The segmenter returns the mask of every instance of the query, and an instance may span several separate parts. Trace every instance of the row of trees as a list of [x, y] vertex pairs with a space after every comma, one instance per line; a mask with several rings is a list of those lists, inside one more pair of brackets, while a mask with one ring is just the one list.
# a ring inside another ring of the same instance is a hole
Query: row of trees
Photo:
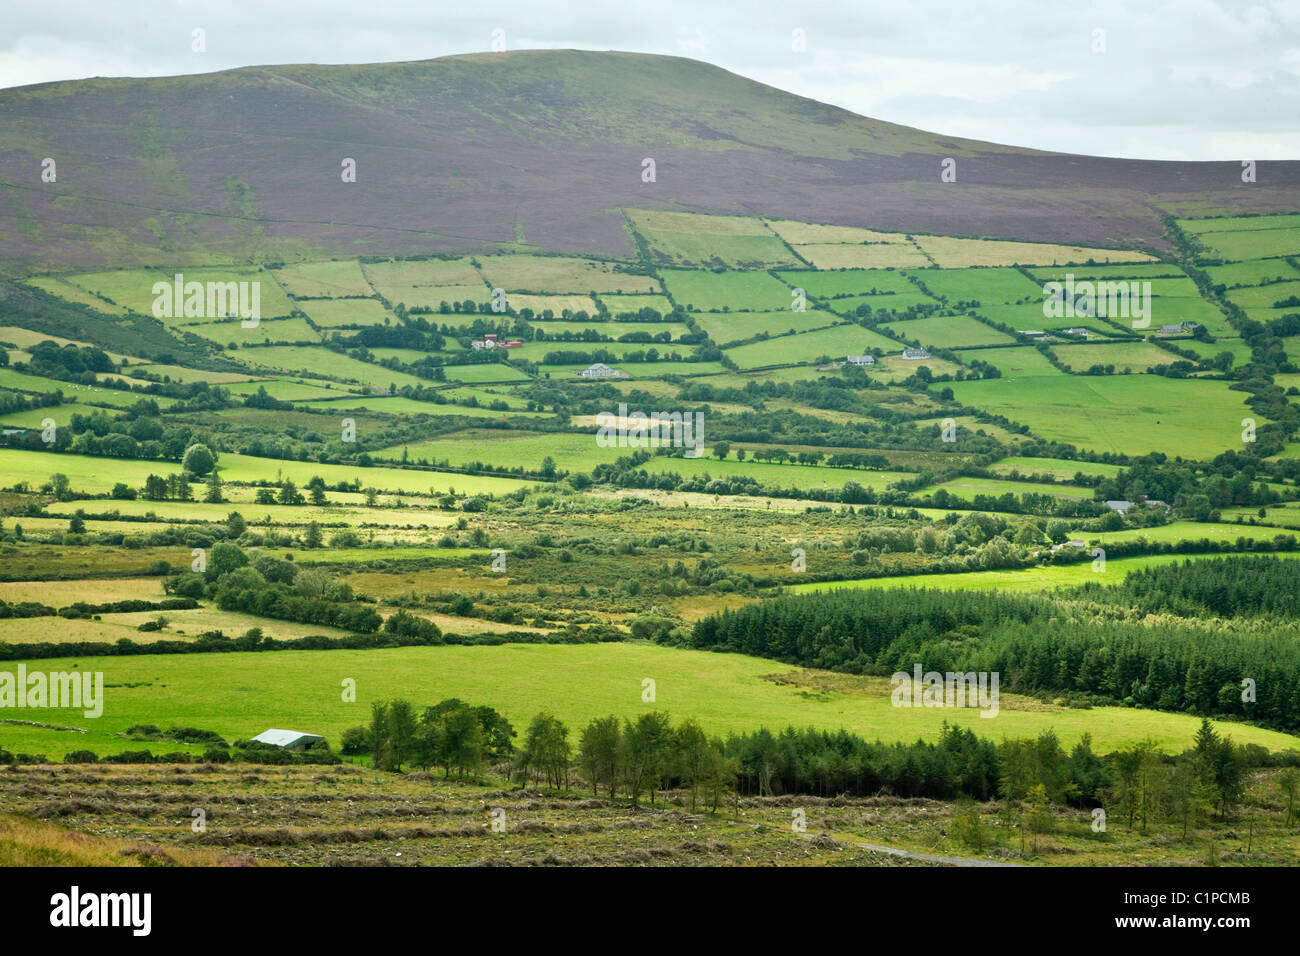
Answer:
[[935, 743], [872, 743], [847, 732], [786, 729], [710, 738], [693, 718], [674, 725], [667, 713], [651, 710], [633, 719], [611, 716], [590, 720], [573, 743], [566, 724], [545, 711], [534, 716], [517, 747], [515, 729], [496, 710], [450, 698], [420, 712], [406, 700], [373, 703], [370, 725], [345, 732], [342, 751], [346, 754], [370, 753], [376, 768], [400, 772], [404, 767], [441, 768], [446, 776], [475, 778], [491, 765], [526, 785], [569, 789], [578, 775], [595, 795], [624, 796], [635, 805], [647, 794], [652, 805], [662, 789], [685, 789], [692, 812], [702, 805], [716, 812], [728, 794], [775, 796], [786, 794], [871, 796], [881, 793], [939, 799], [1001, 800], [1004, 811], [1022, 831], [1043, 832], [1051, 828], [1051, 806], [1102, 807], [1129, 827], [1145, 829], [1152, 821], [1177, 822], [1185, 833], [1211, 817], [1228, 820], [1245, 799], [1247, 774], [1252, 768], [1290, 761], [1278, 778], [1289, 824], [1296, 820], [1296, 798], [1300, 790], [1299, 753], [1276, 758], [1257, 746], [1237, 746], [1204, 719], [1189, 749], [1176, 756], [1164, 754], [1153, 741], [1145, 740], [1104, 756], [1095, 753], [1087, 734], [1067, 753], [1053, 732], [996, 743], [946, 723]]

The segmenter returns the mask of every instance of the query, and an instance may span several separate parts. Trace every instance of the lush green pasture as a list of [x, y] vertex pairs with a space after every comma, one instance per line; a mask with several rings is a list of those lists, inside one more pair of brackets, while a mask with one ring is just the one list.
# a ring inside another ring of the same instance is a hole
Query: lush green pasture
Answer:
[[1219, 266], [1209, 266], [1204, 269], [1214, 283], [1224, 285], [1229, 288], [1257, 286], [1280, 279], [1290, 280], [1300, 277], [1300, 273], [1285, 259], [1267, 259], [1241, 262]]
[[[1104, 752], [1148, 736], [1169, 752], [1185, 749], [1199, 722], [1194, 716], [1120, 708], [1064, 709], [1002, 693], [998, 716], [985, 720], [975, 708], [894, 708], [888, 680], [865, 682], [853, 692], [827, 691], [810, 695], [798, 681], [781, 685], [763, 676], [790, 673], [791, 668], [766, 659], [628, 644], [408, 648], [365, 651], [302, 651], [253, 654], [182, 655], [43, 660], [31, 666], [50, 673], [80, 668], [104, 673], [104, 716], [89, 720], [72, 708], [44, 710], [44, 722], [83, 727], [89, 733], [77, 734], [10, 725], [0, 726], [0, 744], [7, 749], [59, 756], [78, 747], [108, 753], [140, 746], [113, 736], [136, 724], [181, 725], [214, 730], [229, 739], [250, 737], [270, 727], [288, 727], [324, 734], [336, 747], [344, 729], [367, 723], [371, 701], [405, 697], [419, 706], [454, 697], [496, 707], [521, 730], [537, 712], [550, 711], [576, 733], [592, 718], [613, 714], [631, 718], [648, 709], [661, 708], [678, 720], [694, 716], [708, 733], [717, 735], [790, 725], [849, 730], [875, 740], [906, 741], [937, 736], [946, 721], [994, 738], [1032, 736], [1053, 728], [1067, 750], [1084, 733], [1092, 733], [1094, 749]], [[1297, 745], [1294, 737], [1240, 724], [1225, 728], [1238, 743], [1254, 742], [1278, 751]], [[655, 681], [656, 703], [642, 702], [644, 680]], [[341, 686], [355, 680], [356, 702], [343, 703]]]
[[919, 490], [916, 494], [929, 495], [941, 488], [958, 497], [971, 501], [975, 495], [1035, 494], [1079, 500], [1092, 500], [1093, 494], [1092, 489], [1068, 484], [1052, 484], [972, 477], [960, 477]]
[[[505, 494], [529, 483], [513, 479], [469, 476], [442, 472], [299, 462], [259, 458], [224, 452], [218, 462], [224, 480], [241, 482], [274, 481], [285, 477], [302, 486], [318, 474], [329, 484], [360, 479], [363, 487], [375, 487], [384, 491], [427, 494], [432, 488], [442, 493], [452, 486], [462, 493]], [[48, 481], [51, 473], [62, 473], [68, 476], [74, 490], [95, 493], [106, 493], [118, 481], [140, 488], [149, 474], [163, 475], [180, 470], [177, 462], [128, 460], [39, 451], [6, 449], [0, 463], [0, 484], [9, 485], [25, 481], [36, 487]]]
[[361, 269], [367, 279], [377, 291], [384, 287], [484, 286], [484, 280], [469, 258], [425, 259], [397, 260], [362, 264]]
[[[327, 492], [328, 504], [323, 506], [305, 505], [255, 504], [251, 500], [220, 503], [134, 500], [109, 500], [54, 502], [47, 506], [48, 513], [66, 519], [79, 510], [95, 515], [115, 515], [123, 518], [156, 517], [160, 520], [224, 523], [231, 511], [238, 511], [252, 524], [264, 523], [268, 519], [278, 525], [305, 525], [312, 521], [330, 525], [342, 522], [355, 529], [364, 525], [400, 527], [442, 527], [456, 523], [454, 515], [447, 512], [407, 508], [370, 508], [341, 500], [358, 496]], [[134, 534], [135, 521], [119, 521], [116, 530]]]
[[[135, 376], [138, 372], [146, 372], [174, 382], [187, 383], [197, 381], [205, 381], [211, 384], [229, 387], [236, 384], [254, 381], [254, 375], [244, 372], [227, 372], [185, 368], [180, 366], [160, 364], [140, 364], [122, 368], [123, 375]], [[255, 385], [252, 390], [256, 391]]]
[[1046, 474], [1061, 480], [1071, 479], [1077, 473], [1107, 477], [1115, 477], [1122, 470], [1120, 466], [1103, 463], [1097, 463], [1082, 461], [1073, 461], [1036, 457], [1007, 457], [993, 465], [990, 470], [1004, 474], [1014, 470], [1024, 474]]
[[666, 296], [654, 294], [636, 295], [623, 295], [604, 293], [597, 296], [599, 303], [605, 307], [609, 314], [617, 316], [621, 314], [638, 312], [645, 308], [654, 309], [662, 315], [666, 315], [672, 311], [672, 304]]
[[[871, 315], [878, 317], [892, 315], [901, 315], [917, 306], [927, 305], [938, 306], [937, 301], [913, 286], [911, 289], [893, 293], [848, 296], [826, 302], [828, 308], [843, 315], [855, 315], [860, 305], [869, 307]], [[884, 274], [897, 275], [893, 272]]]
[[365, 326], [389, 324], [396, 325], [399, 321], [375, 298], [357, 298], [355, 299], [335, 299], [313, 300], [299, 303], [299, 308], [305, 311], [315, 325], [322, 328], [338, 328], [354, 326]]
[[[1046, 565], [1023, 569], [908, 575], [813, 583], [788, 586], [785, 590], [795, 593], [836, 590], [842, 588], [881, 588], [912, 587], [948, 590], [968, 590], [991, 589], [1008, 592], [1035, 593], [1090, 583], [1121, 584], [1127, 572], [1179, 563], [1197, 557], [1185, 555], [1152, 555], [1107, 559], [1104, 571], [1094, 570], [1095, 559], [1087, 552], [1078, 562], [1062, 565]], [[1289, 558], [1300, 555], [1283, 552], [1278, 555]]]
[[[1300, 225], [1287, 228], [1249, 229], [1238, 231], [1217, 231], [1203, 234], [1199, 237], [1202, 244], [1212, 253], [1216, 253], [1227, 260], [1242, 260], [1295, 255], [1300, 252]], [[1293, 224], [1298, 219], [1292, 217]]]
[[1242, 418], [1258, 416], [1245, 405], [1243, 393], [1229, 391], [1226, 383], [1196, 379], [1181, 380], [1139, 374], [1107, 376], [1060, 376], [1050, 381], [1040, 376], [959, 382], [950, 385], [960, 402], [1000, 414], [1028, 426], [1041, 437], [1070, 443], [1081, 449], [1138, 454], [1159, 450], [1172, 457], [1207, 460], [1230, 448], [1241, 449]]
[[914, 293], [918, 291], [916, 286], [901, 272], [883, 270], [859, 270], [837, 271], [797, 270], [778, 272], [779, 277], [792, 287], [803, 288], [809, 296], [824, 299], [830, 299], [838, 297], [892, 293]]
[[741, 370], [773, 365], [814, 362], [824, 356], [843, 361], [845, 356], [864, 354], [872, 348], [879, 348], [887, 352], [900, 352], [904, 346], [900, 343], [871, 330], [854, 325], [843, 325], [791, 336], [781, 336], [727, 350], [726, 354]]
[[334, 386], [326, 381], [319, 384], [287, 379], [259, 379], [225, 386], [232, 394], [241, 396], [256, 394], [260, 388], [265, 388], [269, 395], [283, 401], [302, 401], [340, 396], [345, 390], [340, 386]]
[[509, 292], [505, 299], [509, 307], [518, 314], [528, 310], [535, 316], [545, 317], [548, 312], [554, 318], [559, 318], [567, 311], [572, 313], [585, 312], [589, 315], [596, 315], [598, 311], [596, 304], [589, 294], [560, 294], [556, 293], [534, 294], [519, 292]]
[[667, 290], [678, 305], [693, 311], [767, 311], [788, 310], [793, 302], [792, 289], [766, 272], [715, 272], [707, 270], [684, 270], [670, 269], [661, 272]]
[[[525, 432], [521, 431], [489, 429], [469, 429], [431, 440], [392, 447], [375, 452], [374, 456], [399, 461], [405, 451], [411, 461], [426, 460], [432, 463], [446, 460], [457, 467], [476, 461], [500, 467], [523, 466], [535, 471], [539, 469], [544, 458], [551, 456], [562, 470], [589, 471], [598, 464], [611, 462], [621, 455], [632, 454], [628, 449], [606, 448], [598, 446], [595, 434]], [[654, 409], [644, 409], [647, 414]]]
[[412, 375], [354, 359], [318, 346], [270, 346], [238, 350], [230, 356], [251, 367], [263, 368], [318, 377], [327, 377], [356, 382], [380, 390], [387, 390], [390, 385], [420, 387], [427, 387], [432, 383]]
[[517, 382], [527, 381], [529, 376], [520, 369], [502, 362], [490, 362], [473, 364], [444, 366], [445, 379], [450, 382], [480, 383]]
[[60, 278], [52, 276], [25, 278], [24, 284], [34, 287], [64, 300], [88, 306], [96, 311], [107, 314], [123, 314], [126, 310], [121, 306], [110, 304], [105, 300], [82, 289]]
[[1205, 342], [1194, 339], [1179, 339], [1172, 343], [1181, 350], [1188, 350], [1196, 353], [1204, 359], [1213, 359], [1222, 352], [1229, 352], [1233, 357], [1233, 365], [1240, 365], [1250, 361], [1252, 356], [1252, 350], [1248, 343], [1236, 338], [1220, 338], [1213, 342]]
[[1168, 365], [1179, 360], [1178, 356], [1153, 344], [1144, 342], [1118, 342], [1102, 344], [1084, 344], [1058, 345], [1053, 347], [1054, 354], [1075, 373], [1083, 373], [1095, 365], [1114, 366], [1115, 372], [1141, 372], [1158, 365]]
[[1225, 217], [1191, 218], [1179, 220], [1179, 226], [1186, 232], [1199, 235], [1229, 231], [1267, 230], [1300, 226], [1300, 214], [1275, 214], [1273, 215]]
[[[696, 459], [656, 456], [642, 466], [649, 472], [675, 472], [686, 477], [707, 475], [713, 478], [725, 479], [748, 476], [766, 486], [798, 489], [841, 488], [847, 481], [856, 481], [864, 487], [871, 487], [878, 492], [902, 478], [912, 477], [905, 473], [852, 468], [838, 468], [790, 463], [757, 462], [751, 459], [742, 462], [732, 458], [722, 460], [706, 457]], [[706, 455], [709, 448], [706, 428]]]
[[83, 405], [64, 404], [56, 406], [49, 406], [8, 413], [0, 416], [0, 423], [6, 427], [40, 429], [44, 427], [47, 419], [53, 420], [59, 428], [69, 425], [74, 414], [86, 415], [94, 411]]
[[1016, 380], [1031, 378], [1061, 379], [1067, 376], [1056, 367], [1034, 346], [1018, 346], [1006, 348], [995, 348], [972, 351], [963, 351], [958, 353], [963, 362], [978, 360], [993, 366], [1002, 373], [1003, 378], [997, 381]]
[[879, 328], [900, 338], [920, 341], [924, 346], [951, 349], [1014, 342], [1012, 337], [965, 315], [951, 316], [935, 316], [885, 324]]
[[373, 292], [356, 259], [302, 263], [275, 270], [275, 275], [287, 292], [297, 298], [324, 298], [369, 297]]
[[1300, 297], [1300, 276], [1294, 281], [1279, 282], [1261, 286], [1245, 287], [1234, 289], [1226, 293], [1229, 299], [1246, 310], [1280, 308], [1292, 311], [1300, 311], [1300, 306], [1278, 307], [1276, 303], [1283, 300]]
[[42, 394], [61, 392], [67, 402], [115, 407], [129, 407], [143, 398], [153, 399], [161, 408], [173, 404], [176, 400], [162, 396], [154, 396], [139, 392], [84, 385], [19, 372], [11, 368], [0, 367], [0, 388], [27, 393]]
[[1270, 541], [1280, 534], [1287, 533], [1280, 528], [1260, 525], [1237, 524], [1232, 522], [1218, 523], [1183, 521], [1175, 521], [1165, 525], [1147, 528], [1126, 529], [1113, 532], [1087, 532], [1075, 530], [1071, 536], [1101, 543], [1140, 540], [1155, 542], [1176, 542], [1186, 540], [1195, 541], [1208, 540], [1214, 542], [1235, 542], [1241, 538], [1251, 541], [1266, 540]]
[[[175, 273], [181, 273], [185, 282], [260, 282], [259, 302], [261, 318], [275, 318], [290, 315], [295, 305], [282, 291], [272, 275], [258, 268], [244, 265], [220, 267], [178, 267], [174, 270], [141, 269], [86, 273], [64, 277], [67, 281], [80, 288], [142, 315], [153, 315], [154, 285], [159, 282], [174, 284]], [[183, 304], [173, 303], [173, 317], [163, 320], [170, 324], [185, 324], [205, 319], [183, 316]]]
[[1014, 268], [971, 268], [967, 269], [934, 269], [913, 271], [908, 274], [920, 281], [932, 294], [951, 302], [975, 302], [990, 305], [1012, 303], [1043, 298], [1042, 287]]
[[439, 311], [443, 303], [462, 303], [467, 300], [476, 304], [490, 301], [491, 293], [487, 286], [481, 283], [474, 285], [444, 286], [377, 286], [376, 291], [395, 306], [400, 303], [411, 309], [424, 307], [438, 313], [428, 317], [440, 327], [445, 324], [453, 328], [470, 325], [478, 314], [454, 313], [443, 314]]
[[[565, 332], [578, 333], [591, 330], [614, 341], [625, 335], [648, 332], [652, 337], [667, 332], [674, 341], [691, 332], [684, 324], [668, 322], [604, 321], [594, 317], [586, 320], [535, 320], [528, 323], [551, 337]], [[548, 339], [538, 343], [524, 343], [528, 345], [541, 344], [550, 349], [577, 348], [591, 347], [590, 343], [558, 341], [554, 339]], [[827, 316], [828, 321], [835, 321], [833, 317]], [[662, 343], [651, 343], [661, 348]]]
[[661, 292], [659, 284], [654, 277], [622, 271], [615, 263], [574, 257], [505, 254], [478, 257], [480, 268], [490, 285], [510, 291], [584, 294], [592, 291], [625, 294]]
[[787, 309], [783, 311], [732, 313], [701, 313], [696, 316], [696, 324], [717, 344], [722, 346], [763, 334], [777, 336], [792, 332], [802, 332], [839, 324], [842, 320], [832, 313], [815, 309], [798, 312]]
[[[1213, 336], [1233, 337], [1238, 334], [1218, 307], [1205, 299], [1196, 297], [1173, 297], [1167, 296], [1152, 299], [1150, 326], [1136, 331], [1144, 335], [1157, 331], [1163, 325], [1184, 322], [1194, 322], [1205, 326]], [[1132, 320], [1117, 319], [1121, 325], [1130, 326]]]
[[232, 344], [240, 347], [270, 344], [320, 344], [321, 335], [304, 320], [299, 318], [261, 320], [255, 327], [244, 327], [239, 319], [229, 318], [220, 321], [186, 325], [180, 331], [198, 336], [225, 348]]
[[1044, 282], [1053, 281], [1064, 282], [1067, 275], [1072, 275], [1076, 281], [1143, 279], [1163, 277], [1182, 277], [1186, 274], [1179, 266], [1163, 262], [1128, 264], [1080, 265], [1052, 268], [1035, 268], [1030, 270], [1033, 275]]

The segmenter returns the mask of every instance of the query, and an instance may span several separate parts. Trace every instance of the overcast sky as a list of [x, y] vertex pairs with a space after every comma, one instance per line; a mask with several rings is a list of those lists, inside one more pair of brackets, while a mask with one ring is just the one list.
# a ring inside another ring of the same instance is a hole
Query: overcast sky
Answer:
[[[490, 0], [275, 0], [266, 3], [198, 0], [51, 0], [31, 4], [5, 0], [0, 50], [0, 87], [93, 76], [152, 76], [206, 72], [256, 64], [402, 61], [492, 49], [494, 31], [502, 31], [507, 49], [567, 48], [610, 49], [691, 56], [763, 82], [877, 118], [933, 131], [1041, 149], [1152, 159], [1300, 159], [1300, 0], [1206, 0], [1109, 2], [1105, 0], [946, 2], [760, 0], [720, 3], [680, 0], [609, 3]], [[205, 32], [206, 52], [192, 51], [194, 29]], [[795, 50], [795, 30], [803, 31], [805, 49]]]

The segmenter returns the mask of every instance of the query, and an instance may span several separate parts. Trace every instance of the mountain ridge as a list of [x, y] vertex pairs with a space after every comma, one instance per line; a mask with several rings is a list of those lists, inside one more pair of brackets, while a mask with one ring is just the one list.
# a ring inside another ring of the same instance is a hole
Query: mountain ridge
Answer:
[[[1149, 162], [1046, 152], [935, 134], [870, 118], [771, 87], [697, 60], [620, 52], [512, 50], [380, 65], [266, 65], [175, 77], [62, 81], [0, 91], [0, 260], [7, 275], [89, 268], [362, 255], [477, 253], [509, 248], [633, 258], [636, 253], [617, 210], [632, 207], [776, 217], [887, 230], [1112, 246], [1165, 247], [1163, 216], [1281, 211], [1300, 208], [1300, 162], [1260, 163], [1259, 184], [1241, 184], [1239, 164]], [[957, 160], [957, 182], [940, 183], [940, 160]], [[41, 182], [41, 161], [56, 159], [57, 182]], [[357, 182], [341, 181], [342, 159], [357, 160]], [[641, 162], [656, 159], [656, 182], [641, 182]]]

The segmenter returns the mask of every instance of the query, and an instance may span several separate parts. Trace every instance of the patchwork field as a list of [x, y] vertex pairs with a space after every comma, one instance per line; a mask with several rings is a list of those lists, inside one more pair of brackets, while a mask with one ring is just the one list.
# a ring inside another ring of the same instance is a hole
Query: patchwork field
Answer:
[[782, 336], [727, 350], [727, 355], [740, 369], [750, 369], [773, 365], [814, 362], [823, 357], [841, 361], [848, 355], [860, 355], [876, 347], [888, 352], [902, 351], [902, 344], [870, 330], [850, 325], [841, 326], [789, 336]]
[[[1036, 434], [1084, 449], [1140, 455], [1159, 448], [1168, 454], [1200, 459], [1241, 445], [1242, 418], [1252, 414], [1239, 392], [1230, 392], [1224, 383], [1198, 380], [1180, 380], [1144, 375], [1098, 376], [1059, 375], [1047, 381], [1041, 375], [955, 383], [951, 386], [961, 402], [1001, 413], [1028, 426]], [[1185, 411], [1196, 408], [1194, 417]]]

